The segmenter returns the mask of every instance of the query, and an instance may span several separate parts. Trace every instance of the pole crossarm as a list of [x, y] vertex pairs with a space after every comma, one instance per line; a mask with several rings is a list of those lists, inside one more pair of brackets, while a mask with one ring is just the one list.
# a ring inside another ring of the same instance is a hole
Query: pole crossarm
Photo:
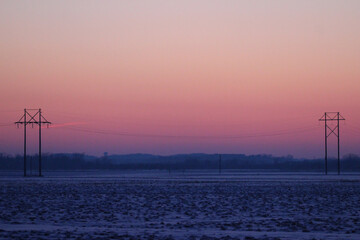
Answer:
[[340, 113], [339, 115], [339, 119], [337, 113], [339, 112], [325, 112], [327, 113], [323, 115], [319, 120], [320, 121], [336, 121], [340, 120], [338, 121], [346, 120]]
[[[52, 124], [52, 122], [44, 121], [39, 122], [37, 121], [27, 121], [26, 124], [36, 124], [40, 125], [38, 124]], [[25, 124], [24, 122], [14, 122], [14, 124]]]
[[20, 121], [25, 117], [23, 117], [18, 121], [13, 123], [16, 124], [38, 124], [36, 125], [43, 124], [52, 124], [52, 122], [48, 121], [47, 121], [43, 116], [41, 121], [37, 121], [34, 119], [32, 118], [36, 116], [33, 116], [30, 120], [25, 122], [24, 121]]

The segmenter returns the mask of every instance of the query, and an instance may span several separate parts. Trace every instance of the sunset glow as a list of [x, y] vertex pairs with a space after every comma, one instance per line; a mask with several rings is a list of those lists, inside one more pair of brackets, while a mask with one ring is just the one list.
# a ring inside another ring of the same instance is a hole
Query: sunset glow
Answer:
[[[55, 124], [43, 132], [43, 152], [83, 152], [95, 155], [129, 153], [171, 154], [200, 152], [289, 155], [312, 158], [323, 156], [323, 139], [324, 125], [317, 121], [325, 111], [339, 111], [346, 119], [342, 125], [342, 155], [360, 152], [360, 19], [360, 1], [309, 0], [301, 1], [184, 1], [0, 1], [0, 52], [0, 153], [21, 154], [23, 132], [12, 123], [20, 118], [25, 108], [41, 108], [47, 119]], [[29, 128], [29, 139], [36, 138], [37, 130]], [[35, 140], [28, 147], [30, 153], [37, 152]], [[328, 153], [335, 157], [335, 148]]]

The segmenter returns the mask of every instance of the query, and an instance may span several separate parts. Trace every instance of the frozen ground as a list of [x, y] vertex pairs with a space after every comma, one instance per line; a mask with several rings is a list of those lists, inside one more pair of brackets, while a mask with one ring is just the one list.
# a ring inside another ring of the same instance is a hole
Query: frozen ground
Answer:
[[220, 176], [214, 172], [183, 172], [172, 173], [152, 171], [146, 172], [117, 172], [96, 172], [46, 173], [44, 178], [22, 178], [20, 173], [0, 173], [0, 239], [360, 239], [360, 175], [338, 175], [269, 173], [225, 173]]

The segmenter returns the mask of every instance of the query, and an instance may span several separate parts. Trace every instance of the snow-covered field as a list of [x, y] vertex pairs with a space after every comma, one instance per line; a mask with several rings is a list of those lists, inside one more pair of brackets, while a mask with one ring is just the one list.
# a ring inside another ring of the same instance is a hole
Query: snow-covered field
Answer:
[[172, 173], [156, 171], [136, 172], [45, 172], [45, 178], [21, 178], [21, 171], [13, 174], [0, 173], [0, 239], [360, 239], [360, 175], [334, 175], [287, 173], [245, 173], [229, 172], [219, 175], [214, 172], [178, 172]]

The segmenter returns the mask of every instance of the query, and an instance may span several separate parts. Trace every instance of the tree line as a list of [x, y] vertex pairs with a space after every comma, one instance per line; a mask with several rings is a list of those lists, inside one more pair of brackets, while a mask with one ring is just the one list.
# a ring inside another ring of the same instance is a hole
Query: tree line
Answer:
[[[44, 170], [81, 170], [104, 169], [133, 169], [141, 169], [182, 170], [189, 169], [217, 169], [221, 166], [222, 169], [233, 169], [275, 171], [323, 171], [324, 167], [324, 159], [296, 159], [290, 155], [288, 156], [278, 157], [270, 155], [221, 154], [221, 163], [217, 154], [185, 154], [165, 156], [142, 154], [117, 155], [97, 157], [87, 155], [82, 153], [68, 154], [63, 153], [61, 154], [44, 154], [42, 158], [42, 166]], [[19, 170], [23, 169], [23, 156], [19, 155], [14, 156], [5, 154], [0, 154], [0, 170]], [[341, 159], [341, 167], [342, 171], [360, 171], [360, 156], [353, 154], [348, 154]], [[32, 155], [27, 157], [27, 168], [38, 169], [38, 155]], [[328, 162], [329, 171], [336, 171], [337, 167], [337, 159], [330, 158]]]

